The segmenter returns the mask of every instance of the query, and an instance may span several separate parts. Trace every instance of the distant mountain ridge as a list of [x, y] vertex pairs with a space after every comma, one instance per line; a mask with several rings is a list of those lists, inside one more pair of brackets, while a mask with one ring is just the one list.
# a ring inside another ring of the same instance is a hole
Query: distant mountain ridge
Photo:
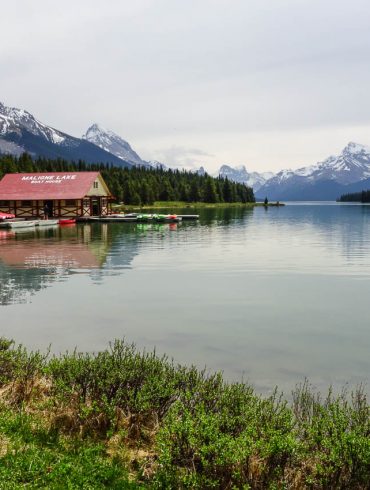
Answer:
[[233, 167], [225, 164], [220, 167], [217, 175], [226, 178], [235, 182], [243, 183], [250, 187], [254, 187], [253, 188], [255, 192], [259, 190], [266, 182], [275, 175], [271, 172], [266, 172], [262, 173], [254, 172], [248, 172], [245, 166]]
[[258, 191], [258, 196], [262, 198], [267, 195], [269, 199], [278, 200], [336, 200], [342, 193], [352, 192], [352, 189], [358, 190], [362, 190], [362, 186], [367, 185], [367, 180], [370, 176], [370, 148], [361, 144], [350, 142], [338, 156], [331, 156], [325, 160], [316, 164], [294, 170], [283, 170], [279, 172], [265, 183]]
[[39, 156], [49, 158], [60, 158], [77, 161], [84, 160], [90, 163], [109, 163], [120, 167], [131, 166], [131, 163], [122, 159], [86, 140], [74, 137], [44, 124], [39, 121], [31, 114], [24, 110], [5, 106], [3, 103], [0, 103], [0, 153], [8, 153], [19, 155], [25, 151], [36, 157]]

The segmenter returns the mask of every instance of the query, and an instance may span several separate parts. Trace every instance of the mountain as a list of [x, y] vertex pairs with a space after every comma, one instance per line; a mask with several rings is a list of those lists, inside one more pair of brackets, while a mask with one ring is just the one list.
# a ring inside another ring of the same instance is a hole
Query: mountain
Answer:
[[331, 156], [325, 160], [316, 164], [295, 170], [282, 170], [264, 184], [258, 191], [258, 196], [262, 198], [267, 195], [269, 199], [278, 200], [336, 200], [342, 193], [353, 192], [348, 189], [362, 187], [370, 176], [370, 148], [356, 143], [350, 142], [338, 156]]
[[147, 165], [132, 148], [128, 142], [112, 131], [104, 128], [96, 123], [95, 123], [88, 128], [86, 132], [82, 137], [84, 139], [123, 160], [129, 162], [134, 165]]
[[200, 168], [194, 171], [196, 173], [201, 176], [203, 176], [207, 173], [204, 167], [202, 165]]
[[168, 170], [169, 168], [169, 167], [162, 163], [156, 160], [151, 160], [149, 161], [145, 161], [145, 165], [146, 163], [148, 166], [153, 168], [156, 169]]
[[262, 173], [254, 172], [248, 172], [245, 166], [233, 167], [226, 165], [222, 165], [218, 171], [218, 175], [222, 177], [227, 178], [232, 181], [246, 184], [248, 186], [253, 188], [254, 192], [256, 192], [270, 179], [275, 175], [271, 172], [266, 172]]
[[74, 137], [55, 129], [40, 122], [30, 113], [22, 109], [8, 107], [0, 102], [0, 153], [8, 153], [19, 155], [24, 152], [28, 152], [33, 156], [39, 156], [49, 158], [61, 158], [74, 161], [83, 160], [89, 163], [109, 163], [118, 166], [131, 166], [130, 162], [124, 160], [119, 158], [105, 150], [86, 140]]
[[127, 141], [112, 131], [104, 128], [95, 122], [92, 126], [90, 126], [82, 138], [94, 144], [121, 159], [128, 162], [133, 165], [156, 169], [160, 168], [164, 170], [169, 168], [164, 164], [155, 160], [151, 161], [145, 161], [135, 152]]

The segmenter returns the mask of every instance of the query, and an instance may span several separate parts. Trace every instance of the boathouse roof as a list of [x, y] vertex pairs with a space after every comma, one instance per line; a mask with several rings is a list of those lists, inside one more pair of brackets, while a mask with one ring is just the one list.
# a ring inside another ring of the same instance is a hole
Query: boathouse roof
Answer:
[[99, 172], [50, 172], [48, 173], [20, 173], [6, 174], [0, 182], [0, 200], [41, 200], [76, 199], [80, 199], [87, 195], [94, 183], [96, 179], [102, 180]]

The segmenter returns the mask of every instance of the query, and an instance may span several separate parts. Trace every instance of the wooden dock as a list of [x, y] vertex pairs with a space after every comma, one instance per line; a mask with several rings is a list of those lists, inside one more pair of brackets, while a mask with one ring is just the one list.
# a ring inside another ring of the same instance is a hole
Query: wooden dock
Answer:
[[[126, 215], [122, 214], [123, 215], [114, 214], [116, 215], [94, 216], [89, 216], [76, 218], [78, 222], [95, 222], [108, 223], [106, 222], [115, 223], [140, 223], [144, 222], [149, 223], [164, 223], [171, 222], [171, 219], [166, 220], [156, 219], [155, 215], [154, 213], [152, 218], [143, 219], [141, 213], [131, 213]], [[172, 216], [176, 216], [178, 219], [178, 221], [193, 220], [199, 220], [199, 215], [192, 214], [194, 215], [169, 215]], [[174, 222], [177, 220], [173, 219], [172, 221]]]

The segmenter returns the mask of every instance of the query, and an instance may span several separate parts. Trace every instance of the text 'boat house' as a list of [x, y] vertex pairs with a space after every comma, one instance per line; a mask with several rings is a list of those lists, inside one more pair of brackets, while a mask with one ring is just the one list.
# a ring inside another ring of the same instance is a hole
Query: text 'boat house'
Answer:
[[59, 217], [77, 217], [107, 215], [111, 210], [112, 195], [99, 172], [52, 172], [48, 173], [20, 173], [6, 174], [0, 182], [0, 212], [10, 213], [21, 218], [38, 218], [42, 216], [45, 205], [47, 205], [50, 216]]

